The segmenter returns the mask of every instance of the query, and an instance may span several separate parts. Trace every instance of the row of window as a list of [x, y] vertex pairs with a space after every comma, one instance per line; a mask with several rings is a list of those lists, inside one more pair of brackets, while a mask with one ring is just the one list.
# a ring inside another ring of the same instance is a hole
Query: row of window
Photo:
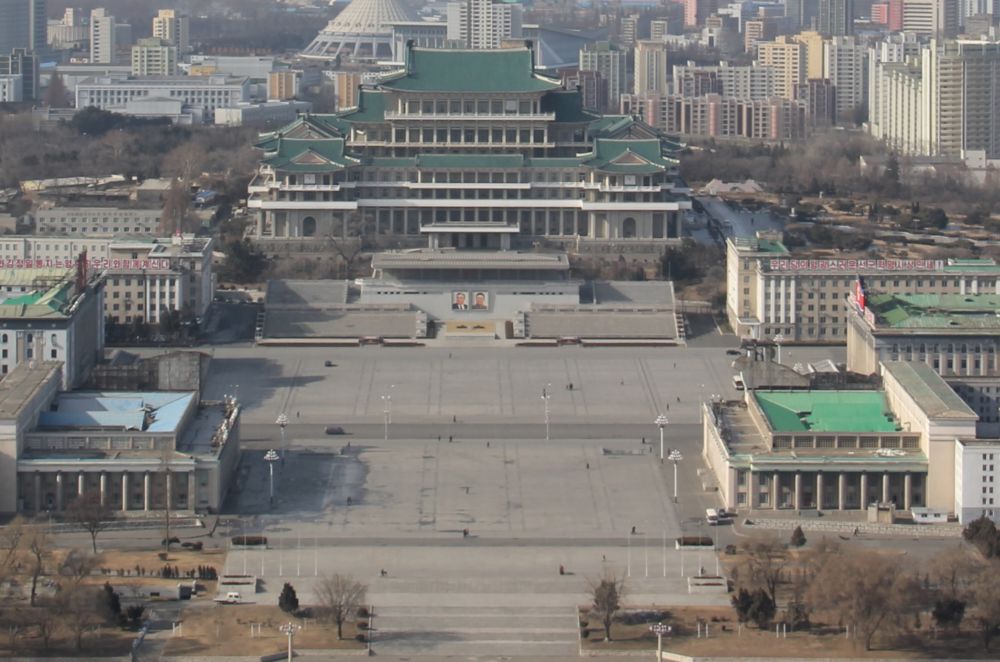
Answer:
[[[404, 171], [381, 168], [375, 168], [359, 172], [349, 171], [346, 181], [363, 182], [395, 182], [468, 184], [479, 183], [502, 184], [531, 183], [571, 183], [585, 181], [589, 173], [576, 170], [539, 169], [535, 170], [496, 172], [476, 170], [452, 171]], [[650, 186], [663, 182], [663, 176], [613, 175], [603, 176], [598, 182], [606, 186]], [[295, 174], [288, 174], [284, 179], [286, 185], [331, 185], [344, 180], [333, 175], [306, 174], [299, 176]]]

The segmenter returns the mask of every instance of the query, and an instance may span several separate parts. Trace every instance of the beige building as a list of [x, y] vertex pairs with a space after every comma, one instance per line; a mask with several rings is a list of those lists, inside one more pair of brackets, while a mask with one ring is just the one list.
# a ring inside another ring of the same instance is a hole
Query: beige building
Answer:
[[195, 392], [59, 392], [61, 366], [57, 361], [18, 366], [0, 384], [0, 512], [38, 514], [64, 511], [76, 499], [92, 493], [114, 509], [132, 515], [158, 512], [219, 512], [239, 458], [239, 405], [231, 397], [219, 402], [199, 401]]
[[649, 94], [664, 94], [667, 90], [667, 85], [669, 76], [667, 46], [665, 42], [657, 42], [649, 40], [639, 40], [636, 44], [634, 51], [635, 62], [634, 91], [636, 95]]
[[796, 85], [803, 83], [806, 79], [806, 46], [790, 37], [780, 36], [773, 41], [757, 43], [757, 63], [762, 66], [773, 67], [780, 82], [777, 88], [778, 93], [788, 99], [793, 99]]
[[212, 264], [212, 239], [184, 235], [163, 239], [139, 238], [135, 239], [43, 236], [7, 236], [0, 238], [0, 266], [16, 269], [73, 266], [81, 253], [86, 253], [89, 267], [106, 273], [107, 283], [104, 301], [105, 317], [116, 323], [126, 323], [138, 320], [149, 323], [158, 323], [164, 310], [176, 311], [195, 316], [202, 316], [213, 299], [215, 285]]
[[805, 48], [806, 66], [806, 79], [820, 79], [824, 77], [824, 45], [826, 40], [820, 33], [813, 31], [804, 31], [792, 37], [795, 41], [803, 44]]
[[84, 237], [107, 237], [116, 235], [151, 236], [159, 234], [161, 209], [94, 207], [40, 207], [31, 213], [31, 217], [35, 224], [35, 232], [40, 235], [54, 235]]
[[929, 36], [946, 37], [954, 36], [958, 33], [959, 23], [959, 0], [902, 0], [902, 30], [906, 32]]
[[117, 46], [115, 17], [102, 8], [92, 10], [90, 17], [90, 64], [114, 64]]
[[298, 96], [299, 90], [300, 73], [296, 71], [284, 70], [286, 71], [276, 71], [268, 73], [268, 80], [267, 84], [268, 94], [268, 100], [275, 100], [282, 101], [294, 99]]
[[814, 342], [845, 344], [847, 340], [847, 297], [853, 290], [860, 275], [873, 290], [892, 293], [961, 294], [980, 292], [1000, 293], [1000, 267], [992, 260], [923, 260], [831, 257], [827, 255], [793, 255], [776, 237], [762, 234], [754, 240], [727, 239], [727, 315], [733, 331], [743, 338], [770, 338], [781, 333], [785, 342]]
[[133, 76], [175, 76], [177, 72], [177, 48], [164, 39], [154, 37], [139, 40], [131, 49], [131, 72]]
[[152, 18], [152, 37], [165, 40], [177, 49], [177, 53], [184, 54], [190, 51], [190, 40], [189, 17], [173, 9], [161, 9], [156, 17]]

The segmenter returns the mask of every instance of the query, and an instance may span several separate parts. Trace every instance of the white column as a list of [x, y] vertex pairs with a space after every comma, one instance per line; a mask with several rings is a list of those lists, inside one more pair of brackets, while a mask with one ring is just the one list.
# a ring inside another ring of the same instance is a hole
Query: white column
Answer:
[[816, 493], [815, 502], [817, 510], [823, 510], [823, 476], [822, 472], [817, 472], [816, 477]]
[[161, 284], [162, 276], [158, 275], [155, 278], [155, 301], [154, 305], [155, 311], [155, 317], [154, 321], [158, 323], [160, 321], [161, 313], [161, 301], [160, 297], [161, 291]]
[[780, 302], [780, 315], [778, 321], [783, 324], [787, 322], [788, 317], [787, 316], [787, 278], [783, 277], [780, 281], [780, 290], [779, 294]]
[[41, 496], [41, 473], [36, 471], [34, 474], [34, 511], [37, 513], [42, 511]]
[[883, 503], [888, 503], [889, 499], [889, 472], [883, 472], [882, 479], [882, 490], [881, 499]]
[[790, 323], [796, 324], [797, 322], [796, 283], [796, 277], [792, 276], [789, 279], [789, 301]]
[[85, 489], [85, 472], [79, 472], [77, 482], [77, 493], [78, 497], [82, 497], [84, 493]]
[[151, 475], [149, 471], [144, 472], [144, 489], [143, 493], [144, 511], [148, 512], [150, 510], [151, 488]]
[[56, 474], [56, 510], [61, 512], [64, 508], [64, 479], [62, 471], [58, 471]]
[[107, 480], [107, 476], [106, 472], [102, 471], [100, 475], [100, 501], [101, 505], [106, 505]]
[[188, 504], [188, 509], [192, 511], [196, 510], [197, 502], [197, 490], [196, 492], [197, 484], [195, 478], [197, 473], [193, 470], [187, 474], [188, 480], [188, 498], [187, 496]]
[[145, 307], [144, 320], [148, 323], [153, 322], [151, 300], [152, 302], [151, 295], [150, 278], [148, 274], [144, 274], [144, 285]]
[[173, 505], [172, 497], [173, 493], [172, 487], [173, 477], [172, 472], [167, 471], [165, 476], [166, 498], [166, 506], [168, 510], [172, 509]]
[[767, 284], [769, 289], [768, 294], [769, 308], [768, 315], [764, 321], [767, 322], [773, 322], [776, 318], [776, 301], [777, 279], [770, 279]]
[[127, 471], [123, 471], [122, 476], [122, 482], [121, 486], [122, 490], [121, 503], [121, 508], [123, 512], [127, 512], [129, 509], [129, 475]]
[[860, 480], [860, 504], [862, 510], [867, 510], [868, 504], [868, 489], [867, 472], [861, 472], [859, 480]]
[[774, 472], [772, 479], [772, 506], [776, 511], [779, 507], [780, 485], [780, 475], [778, 472]]
[[904, 476], [904, 510], [910, 510], [912, 505], [912, 475], [910, 472], [906, 472]]
[[844, 472], [840, 472], [838, 475], [838, 510], [843, 511], [845, 508], [846, 476]]
[[801, 472], [797, 471], [794, 476], [794, 509], [798, 511], [801, 509], [801, 503], [802, 477]]

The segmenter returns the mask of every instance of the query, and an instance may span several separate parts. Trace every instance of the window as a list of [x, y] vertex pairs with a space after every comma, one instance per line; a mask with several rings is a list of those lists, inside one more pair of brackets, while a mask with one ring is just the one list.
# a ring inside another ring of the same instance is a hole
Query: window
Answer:
[[50, 358], [53, 359], [57, 359], [58, 357], [58, 353], [57, 349], [52, 349], [50, 352]]

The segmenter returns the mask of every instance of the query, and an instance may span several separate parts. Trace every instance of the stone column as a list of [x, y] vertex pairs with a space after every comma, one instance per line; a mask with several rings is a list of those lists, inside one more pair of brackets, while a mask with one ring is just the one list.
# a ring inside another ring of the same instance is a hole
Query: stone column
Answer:
[[801, 509], [802, 489], [802, 477], [801, 472], [796, 471], [794, 478], [794, 492], [793, 501], [794, 509], [797, 511]]
[[818, 511], [823, 509], [823, 476], [822, 472], [817, 472], [816, 477], [816, 491], [815, 504]]
[[144, 475], [144, 489], [143, 493], [144, 511], [148, 512], [150, 509], [151, 481], [151, 475], [149, 471], [146, 471]]
[[840, 472], [838, 475], [838, 510], [845, 511], [846, 502], [845, 504], [846, 490], [846, 476], [844, 472]]
[[772, 479], [772, 506], [776, 511], [779, 507], [780, 481], [778, 472], [774, 472]]
[[751, 510], [757, 506], [757, 496], [759, 492], [759, 488], [757, 484], [758, 479], [756, 475], [752, 470], [748, 470], [748, 488], [749, 492], [748, 499], [748, 505]]
[[34, 474], [34, 511], [39, 514], [42, 511], [41, 502], [41, 473], [36, 471]]
[[79, 472], [77, 482], [77, 497], [83, 497], [85, 490], [85, 472]]
[[188, 509], [194, 512], [197, 506], [197, 483], [195, 479], [196, 474], [194, 470], [193, 470], [187, 474], [188, 480], [187, 492], [188, 496], [187, 498], [188, 502]]
[[881, 499], [884, 504], [889, 502], [889, 472], [883, 472], [882, 479], [882, 490]]
[[64, 481], [62, 472], [58, 471], [56, 474], [56, 511], [64, 511]]
[[912, 475], [910, 472], [906, 472], [904, 478], [904, 509], [909, 510], [912, 506]]
[[867, 475], [865, 472], [861, 472], [859, 480], [860, 480], [860, 505], [862, 510], [867, 510], [868, 502]]
[[121, 508], [123, 512], [127, 512], [129, 509], [129, 475], [127, 471], [123, 471], [122, 476], [122, 497]]
[[102, 471], [100, 475], [100, 501], [101, 505], [106, 505], [107, 480], [107, 476], [106, 472]]
[[165, 489], [166, 495], [165, 508], [168, 510], [172, 509], [173, 504], [172, 497], [172, 472], [168, 471], [165, 474]]

